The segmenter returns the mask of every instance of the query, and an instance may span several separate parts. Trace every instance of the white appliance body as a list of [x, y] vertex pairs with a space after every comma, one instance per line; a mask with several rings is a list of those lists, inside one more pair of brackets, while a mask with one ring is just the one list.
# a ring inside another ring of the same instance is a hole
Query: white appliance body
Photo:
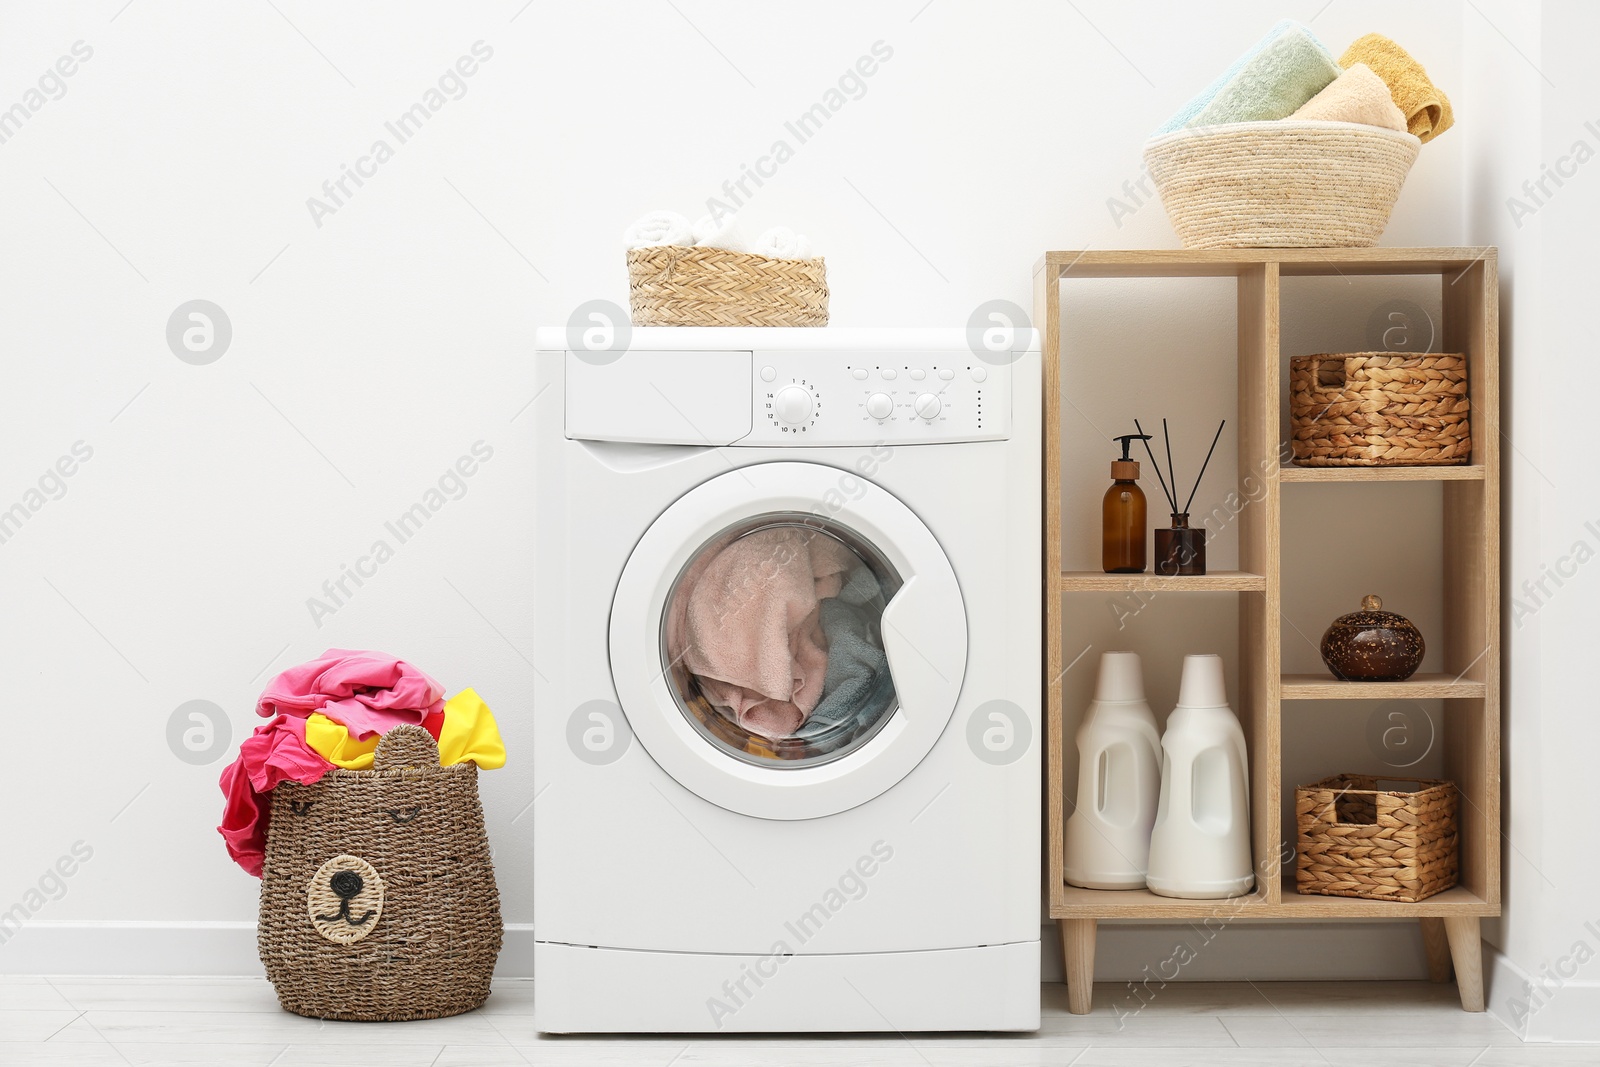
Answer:
[[[1010, 348], [975, 356], [966, 330], [639, 329], [621, 354], [570, 347], [566, 330], [539, 331], [537, 459], [534, 806], [536, 1026], [545, 1032], [1028, 1030], [1038, 1028], [1041, 702], [1040, 377], [1036, 334], [1020, 331]], [[664, 625], [675, 584], [702, 548], [726, 531], [776, 514], [846, 532], [899, 580], [882, 612], [882, 638], [896, 702], [865, 737], [833, 758], [793, 761], [738, 755], [711, 743], [676, 696]]]

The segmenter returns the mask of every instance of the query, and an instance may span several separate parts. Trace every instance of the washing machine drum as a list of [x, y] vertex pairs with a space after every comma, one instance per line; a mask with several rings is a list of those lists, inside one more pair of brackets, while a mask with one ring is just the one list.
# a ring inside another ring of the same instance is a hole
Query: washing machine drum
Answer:
[[857, 473], [814, 463], [776, 462], [740, 468], [701, 484], [670, 505], [643, 535], [622, 572], [610, 616], [610, 659], [617, 691], [631, 729], [653, 759], [684, 787], [727, 809], [767, 819], [806, 819], [837, 813], [870, 800], [895, 785], [923, 759], [949, 724], [964, 680], [968, 633], [964, 602], [950, 562], [931, 532], [903, 502]]

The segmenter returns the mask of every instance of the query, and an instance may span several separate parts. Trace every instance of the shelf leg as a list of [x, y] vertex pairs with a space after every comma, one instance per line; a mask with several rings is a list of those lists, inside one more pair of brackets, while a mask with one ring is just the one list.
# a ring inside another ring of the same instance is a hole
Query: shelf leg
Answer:
[[1427, 960], [1430, 981], [1436, 984], [1448, 983], [1451, 976], [1450, 948], [1443, 919], [1435, 917], [1422, 917], [1420, 921], [1423, 943]]
[[1452, 917], [1443, 920], [1456, 975], [1463, 1010], [1482, 1013], [1485, 1009], [1485, 998], [1482, 973], [1482, 950], [1479, 918], [1475, 916]]
[[1089, 1015], [1092, 1005], [1094, 966], [1097, 926], [1095, 919], [1082, 919], [1062, 918], [1058, 922], [1062, 944], [1065, 977], [1068, 990], [1068, 1005], [1070, 1014]]

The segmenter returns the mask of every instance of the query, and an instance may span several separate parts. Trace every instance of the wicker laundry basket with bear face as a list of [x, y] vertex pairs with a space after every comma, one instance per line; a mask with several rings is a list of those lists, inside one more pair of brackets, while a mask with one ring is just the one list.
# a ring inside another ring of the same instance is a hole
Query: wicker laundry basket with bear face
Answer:
[[473, 1010], [485, 1001], [502, 940], [501, 915], [473, 762], [441, 767], [435, 740], [419, 726], [400, 726], [381, 737], [371, 771], [334, 770], [312, 785], [283, 782], [274, 789], [261, 889], [257, 947], [284, 1010], [306, 1016], [339, 1020], [384, 1021], [443, 1017]]

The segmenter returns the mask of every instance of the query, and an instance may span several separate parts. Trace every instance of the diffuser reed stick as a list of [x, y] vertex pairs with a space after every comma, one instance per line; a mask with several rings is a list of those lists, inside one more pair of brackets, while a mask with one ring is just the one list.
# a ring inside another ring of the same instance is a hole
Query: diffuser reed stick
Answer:
[[1172, 490], [1174, 514], [1177, 512], [1176, 501], [1176, 495], [1179, 491], [1172, 459], [1170, 444], [1170, 436], [1167, 419], [1163, 417], [1163, 433], [1168, 465], [1168, 474]]
[[1135, 419], [1136, 428], [1141, 436], [1152, 466], [1163, 489], [1164, 495], [1170, 505], [1172, 512], [1176, 513], [1177, 506], [1173, 491], [1168, 489], [1165, 479], [1162, 474], [1159, 462], [1155, 458], [1148, 443], [1149, 435], [1145, 435], [1139, 420]]
[[1226, 422], [1225, 418], [1220, 425], [1198, 474], [1193, 488], [1183, 509], [1183, 513], [1187, 513], [1213, 453]]

